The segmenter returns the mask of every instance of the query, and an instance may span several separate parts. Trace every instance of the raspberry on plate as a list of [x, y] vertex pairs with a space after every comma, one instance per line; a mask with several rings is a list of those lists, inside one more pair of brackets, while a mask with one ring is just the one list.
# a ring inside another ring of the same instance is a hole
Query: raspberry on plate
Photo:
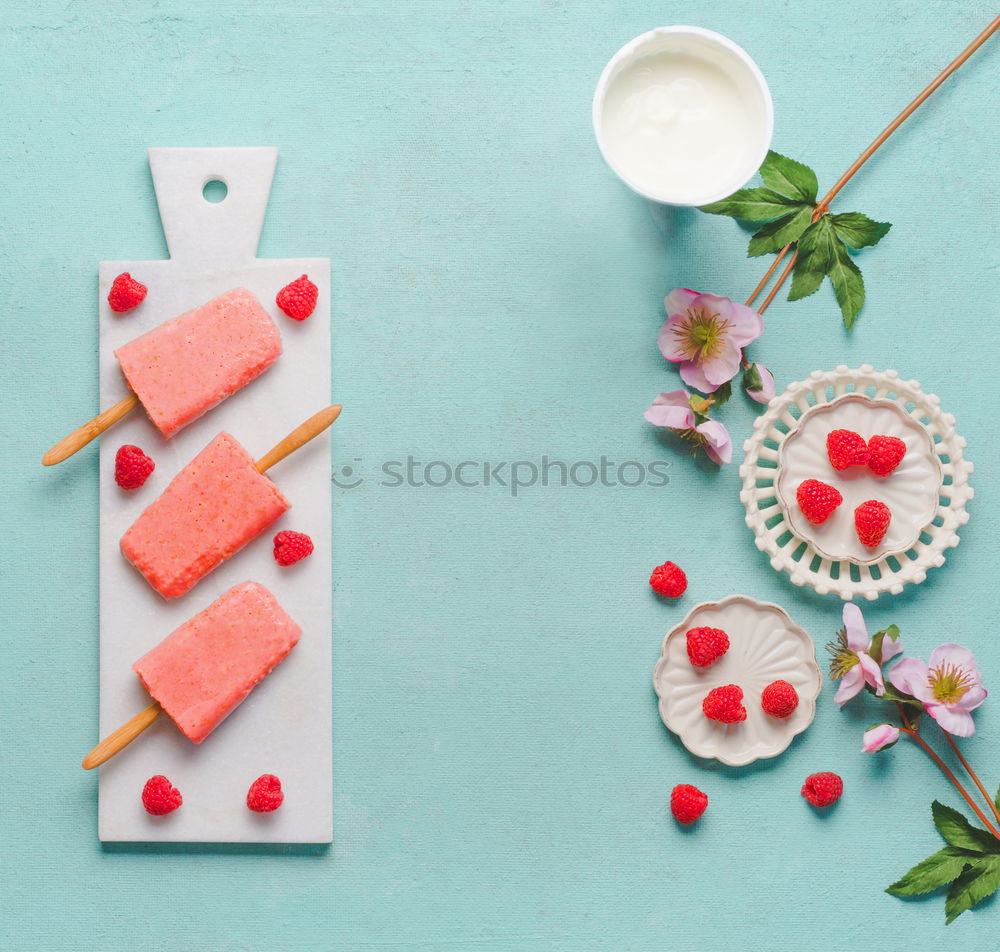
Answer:
[[798, 695], [793, 685], [786, 681], [779, 679], [768, 685], [761, 694], [761, 703], [763, 711], [771, 716], [782, 719], [789, 717], [797, 707], [799, 702]]
[[144, 484], [155, 468], [155, 463], [142, 449], [135, 445], [125, 444], [118, 449], [115, 459], [115, 481], [122, 489], [131, 490], [139, 488]]
[[730, 644], [727, 633], [722, 629], [706, 627], [691, 628], [686, 634], [687, 652], [691, 664], [697, 667], [706, 667], [711, 665], [720, 658], [728, 651]]
[[730, 724], [745, 721], [747, 716], [746, 710], [742, 703], [743, 695], [742, 689], [734, 683], [712, 689], [702, 702], [703, 713], [708, 719], [718, 721], [725, 724]]
[[829, 433], [827, 437], [827, 452], [829, 460], [834, 469], [842, 471], [851, 466], [864, 466], [868, 462], [869, 454], [868, 446], [864, 438], [854, 431], [843, 429], [838, 429]]
[[128, 272], [124, 272], [115, 278], [108, 295], [108, 301], [112, 310], [119, 313], [131, 310], [143, 301], [148, 292], [148, 288], [144, 285], [132, 278]]
[[302, 560], [313, 552], [314, 546], [310, 537], [306, 534], [288, 530], [282, 530], [275, 535], [273, 542], [273, 555], [278, 564], [284, 566], [290, 566]]
[[871, 437], [868, 443], [869, 456], [867, 465], [871, 472], [878, 476], [885, 477], [892, 473], [902, 460], [906, 452], [906, 445], [904, 441], [895, 437], [883, 435], [876, 435]]
[[684, 593], [687, 587], [687, 577], [681, 568], [671, 561], [667, 561], [653, 570], [649, 580], [649, 584], [657, 594], [671, 598], [678, 598]]
[[867, 500], [855, 508], [855, 526], [858, 537], [862, 544], [868, 548], [875, 548], [882, 542], [891, 521], [891, 512], [888, 506], [877, 500]]
[[253, 812], [266, 813], [275, 811], [282, 805], [284, 797], [279, 777], [269, 774], [264, 774], [255, 780], [249, 788], [246, 800], [248, 808]]
[[837, 774], [830, 772], [820, 772], [809, 775], [806, 779], [801, 789], [801, 794], [808, 802], [814, 806], [822, 808], [830, 806], [839, 800], [843, 792], [843, 781]]
[[708, 802], [708, 796], [695, 786], [688, 784], [679, 784], [674, 787], [671, 793], [670, 806], [672, 815], [680, 823], [685, 825], [693, 823], [700, 818], [707, 808]]
[[839, 506], [843, 499], [842, 494], [834, 487], [817, 479], [807, 479], [802, 482], [796, 491], [796, 498], [801, 511], [810, 522], [817, 525], [824, 523]]
[[318, 296], [318, 286], [310, 280], [304, 273], [302, 276], [281, 289], [276, 296], [276, 303], [287, 316], [297, 321], [303, 321], [311, 315], [316, 305]]
[[144, 786], [141, 796], [143, 806], [150, 815], [160, 816], [169, 814], [181, 806], [183, 801], [182, 795], [164, 775], [155, 775], [148, 780]]

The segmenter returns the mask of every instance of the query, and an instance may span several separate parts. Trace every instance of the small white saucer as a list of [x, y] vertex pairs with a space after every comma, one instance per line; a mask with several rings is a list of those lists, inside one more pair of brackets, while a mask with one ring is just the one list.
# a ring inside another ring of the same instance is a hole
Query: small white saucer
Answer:
[[[775, 488], [792, 531], [827, 559], [866, 564], [910, 550], [937, 512], [943, 474], [929, 432], [897, 404], [887, 400], [874, 400], [861, 394], [847, 394], [827, 404], [817, 405], [802, 415], [797, 426], [781, 444]], [[826, 440], [829, 433], [838, 429], [853, 430], [866, 439], [877, 434], [899, 438], [906, 444], [906, 453], [897, 468], [886, 477], [877, 476], [866, 467], [853, 466], [841, 472], [834, 469], [828, 458]], [[818, 479], [837, 488], [844, 500], [824, 524], [814, 525], [805, 518], [796, 500], [796, 490], [806, 479]], [[867, 548], [860, 541], [855, 530], [854, 511], [861, 502], [873, 499], [886, 503], [891, 513], [890, 525], [879, 547]]]
[[[667, 634], [652, 678], [662, 720], [691, 753], [736, 767], [780, 754], [813, 721], [823, 679], [811, 638], [777, 605], [760, 602], [743, 595], [733, 595], [715, 603], [704, 603], [693, 608], [681, 623]], [[686, 632], [693, 627], [720, 627], [729, 636], [730, 648], [723, 657], [707, 668], [696, 668], [687, 657]], [[701, 702], [713, 688], [733, 683], [743, 688], [747, 720], [729, 725], [705, 718]], [[789, 717], [781, 720], [764, 713], [759, 700], [765, 687], [777, 679], [788, 681], [799, 695], [799, 705]]]

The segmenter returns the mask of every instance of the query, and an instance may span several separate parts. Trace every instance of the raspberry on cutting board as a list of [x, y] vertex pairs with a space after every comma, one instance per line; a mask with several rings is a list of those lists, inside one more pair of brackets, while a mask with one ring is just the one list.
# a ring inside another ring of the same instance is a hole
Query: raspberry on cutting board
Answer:
[[118, 486], [127, 490], [133, 490], [141, 487], [155, 469], [155, 462], [138, 446], [126, 444], [118, 449], [115, 459], [115, 480]]
[[314, 545], [309, 535], [289, 530], [282, 530], [275, 535], [273, 542], [273, 555], [278, 564], [284, 566], [290, 566], [304, 559], [314, 551]]
[[305, 273], [302, 276], [281, 289], [276, 296], [276, 303], [287, 316], [297, 321], [304, 321], [313, 313], [318, 299], [318, 286], [310, 280]]
[[108, 301], [112, 310], [119, 313], [125, 312], [134, 308], [142, 302], [148, 293], [148, 287], [132, 278], [128, 272], [124, 272], [115, 278], [108, 295]]
[[280, 780], [277, 776], [270, 774], [265, 774], [257, 778], [249, 788], [246, 800], [248, 808], [253, 812], [266, 813], [275, 811], [282, 805], [284, 798]]
[[162, 816], [170, 813], [179, 808], [183, 802], [182, 795], [164, 775], [155, 775], [146, 782], [142, 791], [141, 798], [144, 807], [149, 814], [157, 816]]

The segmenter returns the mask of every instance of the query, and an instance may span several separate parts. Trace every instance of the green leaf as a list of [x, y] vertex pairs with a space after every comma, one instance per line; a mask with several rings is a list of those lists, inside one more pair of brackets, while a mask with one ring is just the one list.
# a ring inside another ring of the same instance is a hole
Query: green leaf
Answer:
[[815, 205], [817, 198], [818, 183], [815, 173], [807, 166], [773, 151], [769, 151], [759, 171], [764, 182], [773, 189], [797, 199]]
[[869, 653], [878, 665], [882, 663], [882, 652], [884, 639], [887, 637], [893, 642], [899, 639], [900, 629], [895, 625], [891, 625], [886, 629], [878, 632], [873, 636]]
[[984, 830], [972, 826], [968, 820], [958, 811], [935, 800], [932, 804], [932, 816], [937, 830], [949, 845], [983, 854], [1000, 852], [1000, 840]]
[[846, 329], [851, 329], [863, 305], [865, 297], [865, 288], [860, 270], [851, 258], [846, 246], [837, 239], [836, 241], [834, 262], [828, 273], [834, 289], [836, 298], [841, 310]]
[[714, 398], [714, 407], [721, 408], [731, 398], [732, 392], [732, 381], [730, 380], [723, 384], [714, 391], [712, 395]]
[[704, 212], [753, 221], [767, 221], [781, 217], [798, 208], [803, 204], [799, 201], [782, 195], [768, 188], [744, 188], [717, 202], [699, 208]]
[[834, 263], [836, 239], [830, 223], [828, 214], [825, 214], [808, 226], [797, 242], [797, 255], [788, 300], [797, 300], [810, 295], [818, 289], [824, 278], [830, 271]]
[[950, 924], [956, 918], [964, 912], [973, 908], [996, 891], [1000, 885], [1000, 857], [993, 856], [976, 859], [953, 883], [947, 895], [945, 902], [946, 924]]
[[797, 241], [810, 223], [813, 210], [810, 206], [802, 206], [798, 211], [763, 225], [750, 240], [747, 255], [753, 257], [778, 252], [788, 244]]
[[[912, 696], [899, 691], [888, 681], [886, 681], [883, 695], [881, 695], [884, 699], [901, 703], [913, 705], [923, 710], [923, 704]], [[912, 711], [910, 715], [911, 720], [915, 718]]]
[[[748, 391], [759, 391], [763, 389], [763, 379], [757, 364], [753, 363], [745, 371], [743, 375], [742, 382], [743, 388]], [[998, 791], [998, 797], [1000, 797], [1000, 791]]]
[[890, 223], [874, 221], [862, 213], [850, 212], [831, 215], [832, 224], [839, 238], [850, 248], [857, 249], [876, 245], [892, 227]]
[[980, 857], [979, 854], [948, 846], [931, 855], [907, 871], [900, 879], [885, 890], [889, 894], [897, 896], [909, 896], [920, 895], [935, 890], [952, 882], [959, 877], [970, 862]]

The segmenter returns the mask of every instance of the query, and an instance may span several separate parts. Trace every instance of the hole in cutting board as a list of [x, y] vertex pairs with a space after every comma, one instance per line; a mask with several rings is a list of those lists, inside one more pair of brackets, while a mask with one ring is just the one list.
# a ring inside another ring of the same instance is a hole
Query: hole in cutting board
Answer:
[[214, 204], [222, 202], [226, 197], [228, 192], [228, 188], [225, 182], [219, 179], [211, 179], [204, 184], [203, 189], [203, 196], [206, 201]]

